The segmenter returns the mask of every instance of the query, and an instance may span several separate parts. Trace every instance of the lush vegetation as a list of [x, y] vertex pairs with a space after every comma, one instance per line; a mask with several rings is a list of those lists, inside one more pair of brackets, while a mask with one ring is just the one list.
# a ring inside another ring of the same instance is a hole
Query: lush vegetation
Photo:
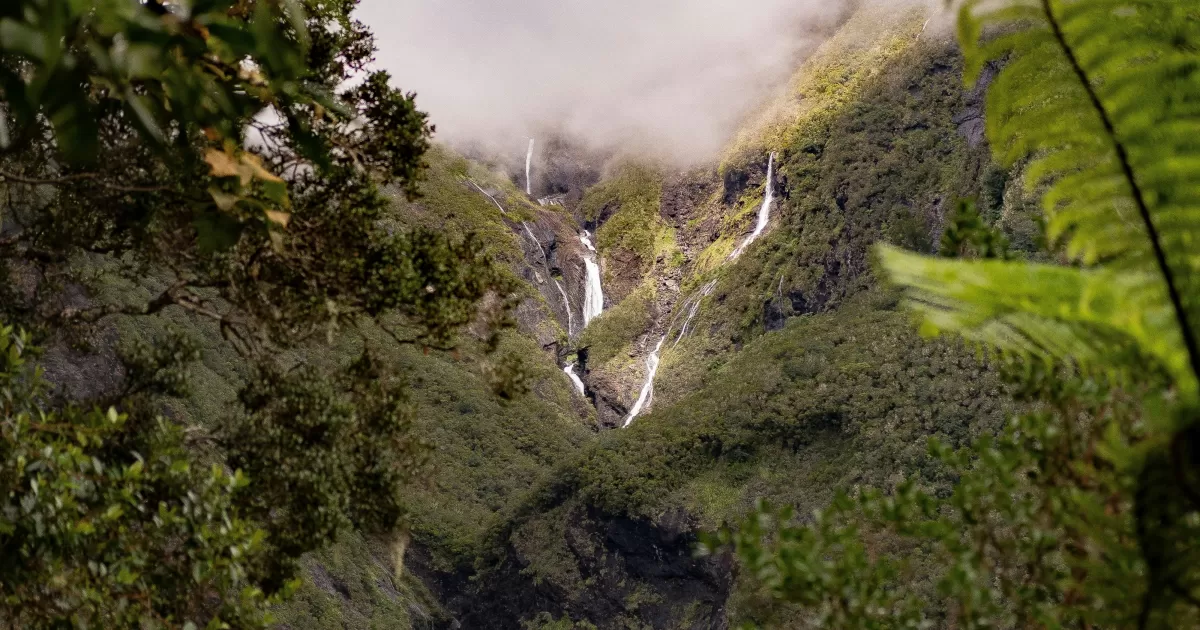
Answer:
[[[1016, 3], [995, 15], [968, 1], [961, 50], [923, 29], [919, 12], [862, 10], [800, 70], [790, 92], [741, 135], [715, 170], [670, 177], [647, 165], [620, 163], [582, 198], [576, 214], [534, 204], [501, 174], [429, 143], [425, 116], [380, 73], [343, 88], [372, 56], [371, 34], [350, 16], [354, 1], [36, 2], [0, 7], [0, 315], [16, 327], [0, 329], [0, 479], [6, 496], [0, 515], [0, 617], [20, 627], [418, 627], [445, 624], [535, 628], [689, 627], [742, 622], [774, 627], [1186, 626], [1200, 624], [1194, 551], [1198, 477], [1189, 211], [1195, 202], [1196, 8], [1166, 0]], [[586, 349], [589, 391], [619, 406], [640, 384], [644, 349], [702, 283], [717, 280], [686, 337], [665, 347], [654, 409], [627, 430], [593, 434], [592, 410], [561, 372], [563, 353]], [[563, 352], [565, 322], [555, 322], [554, 246], [535, 252], [525, 227], [574, 245], [575, 220], [596, 230], [610, 308]], [[734, 264], [724, 261], [759, 207], [767, 152], [777, 151], [776, 208], [769, 231]], [[744, 568], [731, 574], [723, 558], [692, 558], [694, 532], [726, 524], [706, 549], [733, 548]], [[928, 330], [967, 338], [920, 340], [907, 307], [918, 309]]]
[[[948, 496], [918, 477], [843, 496], [806, 523], [767, 509], [722, 536], [780, 602], [785, 617], [807, 627], [915, 627], [932, 619], [965, 627], [1185, 627], [1197, 624], [1196, 525], [1200, 508], [1194, 490], [1198, 479], [1195, 417], [1197, 382], [1193, 233], [1188, 217], [1196, 202], [1197, 172], [1191, 165], [1198, 103], [1197, 8], [1189, 3], [1100, 1], [1084, 3], [1048, 1], [1037, 3], [965, 3], [960, 21], [969, 81], [997, 57], [1007, 61], [989, 92], [988, 135], [1001, 158], [1010, 163], [1030, 157], [1026, 183], [1043, 198], [1048, 236], [1071, 266], [1004, 260], [996, 238], [974, 239], [970, 261], [929, 258], [885, 247], [883, 262], [923, 317], [927, 332], [952, 332], [997, 351], [1011, 367], [1013, 390], [1034, 405], [997, 437], [985, 436], [965, 450], [934, 440], [929, 451], [958, 482]], [[916, 579], [905, 548], [930, 549], [938, 560]], [[947, 236], [948, 253], [963, 253], [963, 239]], [[970, 216], [961, 214], [954, 228], [970, 227]], [[879, 540], [903, 541], [889, 550]]]
[[586, 221], [600, 226], [596, 232], [596, 246], [605, 260], [605, 285], [611, 288], [613, 302], [620, 302], [637, 287], [638, 281], [656, 265], [660, 233], [666, 229], [658, 217], [662, 188], [662, 176], [651, 167], [634, 163], [623, 163], [617, 167], [615, 172], [587, 192], [580, 205], [579, 211]]
[[[779, 151], [776, 185], [782, 188], [769, 231], [735, 263], [721, 269], [716, 290], [705, 302], [692, 327], [709, 333], [691, 335], [665, 355], [660, 380], [661, 400], [671, 400], [702, 385], [708, 371], [721, 365], [732, 350], [795, 316], [836, 310], [858, 293], [878, 286], [870, 249], [880, 240], [934, 252], [942, 226], [953, 214], [957, 197], [980, 196], [979, 213], [989, 225], [1006, 216], [1002, 225], [1017, 254], [1021, 245], [1036, 242], [1036, 234], [1026, 237], [1028, 209], [1003, 190], [1020, 187], [1019, 177], [1009, 177], [1009, 170], [990, 164], [984, 146], [971, 146], [956, 120], [972, 108], [959, 80], [962, 60], [957, 48], [938, 38], [916, 39], [922, 20], [908, 16], [900, 33], [893, 36], [873, 11], [865, 11], [806, 65], [796, 88], [803, 96], [804, 107], [766, 139], [784, 143], [770, 147]], [[733, 241], [722, 238], [709, 247], [725, 252]], [[753, 189], [754, 202], [761, 202], [761, 189]], [[724, 168], [738, 168], [732, 160]]]
[[[400, 347], [451, 348], [465, 323], [479, 322], [481, 353], [498, 348], [512, 281], [484, 257], [477, 241], [420, 229], [388, 229], [386, 185], [414, 197], [431, 129], [412, 101], [377, 71], [346, 89], [347, 79], [364, 72], [373, 52], [371, 33], [350, 15], [355, 2], [51, 2], [10, 2], [0, 9], [0, 176], [5, 194], [0, 241], [4, 317], [31, 333], [3, 330], [6, 515], [0, 543], [10, 551], [0, 583], [5, 619], [22, 627], [261, 627], [271, 622], [268, 605], [294, 590], [298, 559], [356, 529], [389, 537], [402, 530], [412, 480], [427, 458], [399, 370], [380, 350]], [[74, 370], [79, 351], [129, 345], [124, 360], [77, 376], [84, 384], [120, 371], [116, 382], [80, 391], [48, 391], [27, 358], [40, 343]], [[194, 361], [204, 358], [206, 388], [216, 399], [179, 405]], [[500, 362], [485, 381], [505, 393], [519, 391], [520, 369]], [[196, 335], [156, 335], [163, 317], [184, 322]], [[332, 353], [322, 345], [351, 337], [362, 338], [349, 352]], [[114, 342], [113, 329], [144, 339], [142, 345]], [[182, 407], [186, 424], [167, 416]]]

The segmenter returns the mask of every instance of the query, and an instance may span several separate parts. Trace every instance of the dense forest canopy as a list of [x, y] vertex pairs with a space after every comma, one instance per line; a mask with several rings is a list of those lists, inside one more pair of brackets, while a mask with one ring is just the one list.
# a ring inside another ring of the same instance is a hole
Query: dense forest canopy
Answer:
[[[258, 627], [270, 621], [264, 605], [292, 589], [296, 560], [352, 527], [393, 533], [401, 525], [401, 489], [420, 466], [422, 447], [409, 434], [410, 414], [398, 382], [384, 377], [367, 344], [354, 360], [318, 369], [303, 353], [321, 340], [366, 327], [381, 328], [397, 343], [439, 348], [451, 345], [456, 329], [476, 319], [481, 298], [497, 293], [492, 318], [500, 322], [506, 289], [472, 240], [451, 241], [430, 231], [391, 231], [382, 226], [386, 184], [413, 196], [432, 129], [408, 95], [391, 87], [386, 73], [369, 70], [373, 36], [350, 14], [356, 2], [239, 1], [157, 2], [10, 2], [0, 9], [0, 172], [5, 196], [0, 268], [42, 280], [26, 295], [6, 281], [1, 308], [12, 327], [4, 329], [4, 545], [9, 554], [0, 578], [6, 622], [17, 626]], [[90, 326], [115, 312], [146, 318], [173, 306], [212, 321], [250, 368], [232, 409], [187, 429], [162, 416], [161, 397], [184, 393], [186, 365], [200, 357], [193, 341], [174, 335], [128, 351], [125, 384], [97, 398], [66, 403], [45, 385], [29, 359], [39, 340], [65, 335], [86, 338]], [[157, 287], [149, 298], [118, 304], [63, 305], [64, 286], [104, 265], [117, 265]]]

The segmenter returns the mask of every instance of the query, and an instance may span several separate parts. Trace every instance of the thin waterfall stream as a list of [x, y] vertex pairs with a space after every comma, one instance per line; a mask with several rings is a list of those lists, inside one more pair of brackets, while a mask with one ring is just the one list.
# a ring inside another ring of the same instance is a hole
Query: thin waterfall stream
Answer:
[[[662, 347], [668, 338], [675, 321], [673, 320], [646, 360], [646, 379], [635, 403], [626, 416], [623, 427], [628, 427], [653, 401], [655, 379], [661, 359]], [[774, 160], [776, 155], [773, 151], [769, 157], [764, 200], [758, 212], [755, 228], [731, 254], [725, 262], [736, 260], [765, 230], [769, 223], [771, 210], [775, 199], [774, 182]], [[704, 298], [712, 294], [718, 281], [714, 279], [705, 284], [700, 290], [681, 305], [680, 313], [687, 312], [686, 317], [672, 348], [683, 339], [697, 314]]]
[[560, 282], [551, 275], [551, 271], [545, 251], [540, 242], [533, 233], [527, 222], [522, 221], [521, 225], [528, 236], [537, 247], [543, 264], [543, 267], [547, 275], [554, 284], [562, 297], [568, 320], [568, 335], [569, 337], [574, 335], [573, 315], [568, 295]]
[[[568, 295], [561, 283], [552, 276], [545, 251], [540, 242], [533, 233], [526, 222], [522, 221], [521, 225], [529, 239], [537, 246], [544, 269], [555, 285], [563, 300], [564, 306], [568, 320], [568, 336], [574, 336], [573, 313]], [[495, 197], [489, 193], [473, 180], [468, 180], [479, 192], [487, 197], [500, 211], [504, 216], [508, 216], [507, 212]]]
[[531, 168], [534, 149], [535, 141], [532, 137], [529, 141], [525, 167], [526, 183], [526, 195], [532, 195], [531, 172]]
[[575, 372], [576, 365], [572, 363], [564, 367], [563, 370], [568, 376], [581, 396], [586, 396], [586, 389], [584, 383]]
[[755, 230], [730, 254], [729, 260], [735, 260], [762, 234], [769, 222], [771, 209], [774, 201], [773, 168], [775, 153], [771, 153], [769, 158], [768, 171], [766, 181], [766, 188], [764, 200], [758, 214]]
[[596, 249], [592, 243], [588, 231], [583, 231], [578, 238], [589, 252], [585, 252], [583, 258], [586, 270], [585, 291], [585, 299], [583, 309], [584, 325], [585, 327], [596, 317], [603, 313], [604, 307], [604, 300], [601, 273], [599, 265], [596, 259]]
[[634, 406], [626, 417], [623, 428], [628, 427], [634, 420], [653, 399], [654, 389], [653, 384], [660, 362], [660, 353], [663, 345], [668, 335], [663, 335], [646, 361], [647, 377]]

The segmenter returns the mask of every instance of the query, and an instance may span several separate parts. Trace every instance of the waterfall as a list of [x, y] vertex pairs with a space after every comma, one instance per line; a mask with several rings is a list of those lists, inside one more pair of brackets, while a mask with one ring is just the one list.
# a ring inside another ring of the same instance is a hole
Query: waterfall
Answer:
[[582, 244], [590, 251], [594, 253], [597, 251], [591, 240], [591, 234], [585, 230], [580, 234], [579, 238]]
[[733, 252], [728, 259], [733, 260], [737, 259], [745, 250], [751, 244], [760, 236], [767, 226], [770, 218], [770, 211], [774, 201], [773, 170], [773, 164], [775, 157], [775, 153], [770, 153], [766, 182], [766, 188], [764, 200], [759, 212], [755, 229]]
[[654, 381], [660, 361], [660, 351], [668, 336], [664, 335], [658, 342], [646, 361], [647, 374], [646, 379], [634, 406], [626, 417], [623, 427], [628, 427], [633, 421], [653, 399], [653, 391]]
[[687, 333], [693, 319], [698, 313], [702, 300], [712, 294], [715, 289], [717, 282], [716, 278], [709, 282], [703, 287], [699, 293], [684, 303], [684, 308], [688, 308], [688, 313], [677, 337], [672, 347], [680, 342]]
[[[560, 282], [556, 279], [552, 278], [563, 300], [568, 319], [568, 336], [574, 336], [573, 314], [568, 295]], [[548, 276], [551, 274], [545, 252], [540, 243], [534, 235], [526, 222], [521, 222], [522, 227], [527, 235], [533, 243], [537, 245], [545, 270]], [[468, 180], [478, 191], [486, 196], [493, 202], [503, 215], [507, 216], [507, 213], [503, 207], [496, 199], [473, 180]]]
[[601, 314], [604, 309], [604, 301], [600, 269], [595, 257], [597, 251], [590, 238], [590, 234], [585, 230], [579, 234], [580, 241], [589, 251], [583, 257], [586, 270], [585, 299], [583, 308], [584, 326], [586, 327], [590, 321]]
[[[638, 398], [626, 418], [623, 426], [627, 428], [653, 399], [654, 380], [659, 366], [662, 347], [667, 339], [674, 324], [673, 320], [646, 361], [647, 372], [645, 381]], [[727, 260], [736, 260], [765, 230], [770, 220], [770, 211], [774, 201], [773, 168], [775, 153], [771, 153], [769, 158], [764, 200], [758, 214], [756, 228], [733, 252]], [[686, 334], [694, 318], [698, 314], [701, 302], [715, 290], [717, 279], [709, 282], [695, 295], [684, 302], [681, 307], [681, 314], [685, 309], [687, 313], [682, 327], [672, 347], [680, 342]]]
[[581, 396], [586, 396], [586, 389], [584, 384], [578, 375], [574, 372], [575, 364], [569, 364], [562, 369], [566, 373], [573, 383]]
[[473, 180], [469, 180], [470, 182], [478, 191], [486, 196], [493, 202], [503, 215], [507, 216], [507, 213], [503, 207], [495, 198], [495, 197], [488, 193]]
[[531, 137], [528, 147], [526, 163], [526, 191], [527, 195], [532, 195], [531, 176], [531, 166], [535, 142]]
[[584, 326], [588, 325], [590, 321], [601, 314], [604, 309], [604, 300], [599, 266], [593, 257], [584, 256], [584, 261], [586, 272], [585, 299], [583, 308]]

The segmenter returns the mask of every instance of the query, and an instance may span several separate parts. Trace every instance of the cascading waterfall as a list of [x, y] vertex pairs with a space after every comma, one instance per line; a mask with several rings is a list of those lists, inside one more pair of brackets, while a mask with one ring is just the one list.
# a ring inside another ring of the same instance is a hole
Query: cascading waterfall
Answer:
[[585, 258], [586, 275], [585, 298], [583, 311], [585, 328], [592, 320], [603, 312], [604, 305], [600, 269], [597, 263], [589, 258]]
[[[563, 299], [564, 305], [568, 318], [568, 336], [574, 336], [573, 315], [568, 295], [559, 281], [551, 276], [552, 280]], [[522, 221], [521, 225], [529, 238], [537, 247], [545, 270], [548, 276], [550, 276], [550, 269], [545, 252], [540, 243], [529, 227], [527, 222]]]
[[773, 164], [775, 157], [775, 153], [770, 153], [766, 182], [766, 188], [764, 200], [759, 212], [755, 229], [733, 252], [728, 259], [733, 260], [737, 259], [745, 250], [751, 244], [760, 236], [767, 226], [770, 218], [770, 211], [774, 201], [773, 170]]
[[[568, 319], [568, 336], [574, 336], [573, 312], [568, 295], [562, 285], [557, 279], [551, 278], [560, 294], [563, 300]], [[550, 271], [545, 252], [537, 238], [533, 234], [527, 223], [523, 221], [521, 224], [526, 234], [530, 239], [538, 248], [546, 273], [549, 275]], [[477, 183], [473, 180], [469, 180], [474, 187], [492, 201], [504, 216], [507, 216], [507, 212], [497, 200]]]
[[535, 143], [534, 139], [532, 137], [529, 141], [526, 163], [526, 191], [527, 195], [532, 195], [531, 176], [531, 167]]
[[583, 308], [584, 326], [588, 325], [592, 319], [602, 314], [604, 307], [604, 299], [601, 278], [600, 268], [595, 258], [596, 250], [590, 239], [590, 234], [586, 231], [582, 231], [579, 236], [580, 241], [589, 251], [583, 257], [586, 271], [585, 290], [585, 299]]
[[589, 232], [585, 230], [581, 233], [579, 237], [581, 242], [590, 252], [595, 253], [597, 251], [591, 240], [591, 236]]
[[663, 345], [668, 335], [663, 335], [646, 361], [647, 377], [634, 406], [626, 417], [623, 427], [628, 427], [633, 421], [653, 399], [653, 384], [660, 361], [660, 353]]
[[584, 384], [580, 378], [575, 372], [575, 364], [569, 364], [562, 369], [569, 377], [581, 396], [586, 396], [586, 389]]
[[593, 257], [584, 257], [586, 272], [585, 299], [583, 308], [584, 326], [586, 327], [595, 318], [602, 314], [604, 307], [604, 301], [600, 269]]
[[672, 347], [678, 344], [684, 337], [687, 333], [694, 317], [698, 314], [702, 299], [712, 294], [715, 289], [717, 282], [716, 278], [705, 284], [700, 292], [683, 305], [688, 309], [688, 313], [677, 337]]
[[[669, 336], [674, 324], [673, 320], [664, 335], [658, 342], [646, 361], [647, 372], [644, 384], [637, 400], [625, 419], [623, 427], [628, 427], [653, 399], [654, 380], [659, 366], [662, 347]], [[769, 222], [771, 209], [774, 201], [773, 168], [775, 153], [771, 153], [769, 159], [764, 201], [759, 211], [755, 229], [733, 252], [727, 260], [736, 260], [765, 230]], [[712, 279], [695, 295], [684, 302], [681, 311], [686, 310], [687, 314], [682, 327], [672, 347], [680, 342], [686, 334], [694, 318], [698, 313], [702, 301], [714, 291], [717, 281]]]

